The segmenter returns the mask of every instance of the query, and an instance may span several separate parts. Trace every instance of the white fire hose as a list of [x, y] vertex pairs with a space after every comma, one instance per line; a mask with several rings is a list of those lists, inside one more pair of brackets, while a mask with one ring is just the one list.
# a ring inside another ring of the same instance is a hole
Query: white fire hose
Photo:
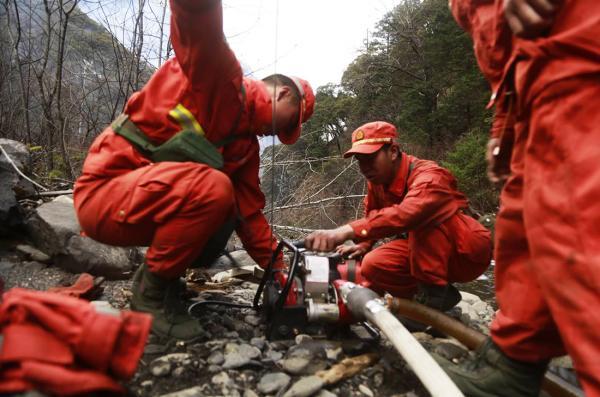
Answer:
[[342, 297], [353, 316], [360, 320], [366, 319], [377, 326], [390, 341], [396, 349], [410, 366], [426, 388], [433, 397], [455, 397], [464, 396], [458, 388], [429, 354], [393, 314], [388, 310], [383, 301], [374, 291], [347, 281], [340, 289]]

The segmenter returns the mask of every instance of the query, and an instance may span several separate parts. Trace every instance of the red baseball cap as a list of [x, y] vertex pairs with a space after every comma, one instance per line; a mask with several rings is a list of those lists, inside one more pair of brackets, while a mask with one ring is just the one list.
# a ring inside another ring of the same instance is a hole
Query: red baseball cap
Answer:
[[358, 153], [365, 154], [369, 154], [374, 153], [380, 149], [383, 145], [396, 142], [397, 134], [397, 130], [395, 126], [389, 123], [381, 121], [377, 121], [364, 124], [355, 130], [352, 134], [352, 147], [348, 151], [344, 153], [344, 159]]
[[300, 106], [299, 121], [297, 127], [290, 132], [282, 132], [278, 133], [278, 137], [281, 142], [285, 144], [292, 144], [296, 142], [300, 136], [302, 123], [306, 122], [313, 114], [315, 101], [315, 96], [311, 86], [307, 81], [296, 77], [289, 77], [294, 83], [300, 95]]

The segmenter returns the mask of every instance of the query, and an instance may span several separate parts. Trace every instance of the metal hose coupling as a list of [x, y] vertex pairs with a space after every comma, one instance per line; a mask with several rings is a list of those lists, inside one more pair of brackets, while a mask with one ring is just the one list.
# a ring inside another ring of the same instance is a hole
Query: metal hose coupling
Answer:
[[350, 282], [346, 282], [339, 289], [343, 301], [348, 308], [354, 318], [359, 321], [363, 321], [367, 320], [367, 311], [373, 314], [382, 310], [386, 310], [384, 302], [379, 295], [370, 289]]

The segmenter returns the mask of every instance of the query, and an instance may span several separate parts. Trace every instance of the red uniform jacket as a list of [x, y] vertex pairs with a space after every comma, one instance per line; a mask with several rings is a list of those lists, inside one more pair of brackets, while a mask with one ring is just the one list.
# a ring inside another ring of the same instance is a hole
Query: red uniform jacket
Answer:
[[374, 185], [368, 182], [368, 191], [365, 201], [365, 217], [350, 223], [358, 239], [374, 241], [378, 239], [402, 233], [439, 225], [454, 215], [457, 211], [468, 207], [468, 202], [464, 195], [457, 190], [455, 178], [449, 172], [432, 161], [424, 160], [403, 153], [402, 161], [395, 178], [387, 190], [383, 185]]
[[[240, 214], [244, 220], [236, 230], [248, 252], [260, 265], [265, 266], [269, 262], [274, 242], [269, 225], [262, 212], [266, 201], [259, 185], [259, 146], [257, 136], [264, 132], [260, 130], [271, 121], [271, 100], [263, 82], [244, 78], [238, 61], [226, 42], [223, 32], [221, 1], [171, 0], [171, 38], [176, 57], [165, 62], [142, 89], [131, 96], [126, 105], [125, 112], [136, 125], [155, 143], [161, 144], [181, 130], [180, 126], [168, 113], [180, 103], [192, 113], [203, 128], [209, 141], [216, 142], [234, 133], [239, 138], [222, 148], [225, 165], [223, 170], [230, 178], [233, 184]], [[127, 140], [117, 135], [109, 128], [96, 139], [84, 164], [82, 174], [77, 184], [96, 183], [98, 179], [111, 178], [150, 164], [149, 160], [136, 151]], [[77, 201], [84, 202], [94, 191], [90, 189], [76, 196]], [[245, 90], [245, 100], [241, 88], [243, 83]]]

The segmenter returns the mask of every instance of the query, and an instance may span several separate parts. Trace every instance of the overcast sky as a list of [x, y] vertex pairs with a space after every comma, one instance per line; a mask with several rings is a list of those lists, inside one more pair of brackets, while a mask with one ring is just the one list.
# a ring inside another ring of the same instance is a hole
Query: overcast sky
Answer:
[[[314, 88], [329, 83], [339, 83], [344, 71], [364, 47], [368, 32], [373, 32], [378, 21], [402, 0], [224, 0], [224, 28], [227, 39], [246, 71], [253, 72], [253, 77], [260, 78], [275, 72], [298, 76], [310, 81]], [[114, 34], [128, 45], [128, 36], [133, 28], [133, 15], [137, 14], [138, 0], [82, 0], [79, 6], [104, 25], [108, 22]], [[146, 33], [144, 42], [150, 53], [158, 47], [158, 40], [152, 37], [158, 31], [156, 27], [161, 15], [163, 0], [146, 0], [144, 29]]]
[[305, 0], [301, 1], [283, 0], [229, 0], [224, 3], [224, 30], [230, 44], [246, 68], [254, 71], [255, 77], [260, 78], [275, 71], [305, 78], [315, 87], [331, 82], [338, 84], [344, 71], [362, 49], [368, 32], [373, 32], [377, 22], [399, 2], [399, 0]]

